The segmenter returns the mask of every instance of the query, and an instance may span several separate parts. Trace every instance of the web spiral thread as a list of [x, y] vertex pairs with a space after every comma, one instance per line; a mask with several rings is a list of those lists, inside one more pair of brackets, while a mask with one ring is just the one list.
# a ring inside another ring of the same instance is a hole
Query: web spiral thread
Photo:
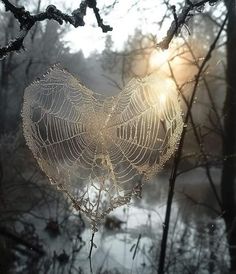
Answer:
[[83, 211], [91, 221], [94, 230], [101, 219], [113, 209], [121, 205], [128, 203], [133, 195], [140, 195], [142, 184], [160, 170], [174, 152], [182, 131], [183, 124], [180, 107], [175, 89], [169, 81], [154, 74], [141, 79], [132, 79], [116, 97], [104, 98], [85, 87], [73, 75], [55, 65], [40, 81], [35, 82], [25, 90], [23, 110], [22, 112], [24, 133], [28, 145], [42, 170], [46, 173], [52, 183], [69, 196], [75, 208]]

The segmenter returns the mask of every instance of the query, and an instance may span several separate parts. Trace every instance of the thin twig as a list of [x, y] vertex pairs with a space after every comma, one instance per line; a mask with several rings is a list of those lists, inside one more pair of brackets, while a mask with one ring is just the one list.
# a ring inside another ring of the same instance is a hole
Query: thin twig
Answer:
[[132, 259], [134, 260], [136, 255], [139, 244], [141, 238], [141, 234], [139, 234], [135, 248], [134, 253]]
[[[189, 119], [191, 123], [193, 131], [195, 137], [201, 153], [202, 158], [204, 163], [201, 165], [205, 168], [209, 183], [214, 194], [218, 204], [221, 209], [222, 209], [222, 204], [221, 200], [219, 196], [212, 177], [211, 174], [208, 156], [202, 143], [202, 137], [199, 133], [198, 135], [197, 129], [195, 125], [191, 110], [190, 109], [189, 115]], [[182, 98], [186, 105], [187, 109], [189, 108], [189, 104], [181, 89], [180, 89], [176, 79], [172, 68], [170, 62], [168, 62], [171, 75], [180, 94], [181, 94]], [[205, 78], [203, 76], [204, 82], [209, 96], [210, 93], [211, 94]], [[214, 103], [212, 96], [210, 94], [210, 100], [213, 105]], [[200, 66], [200, 65], [196, 62], [196, 65], [199, 70]], [[192, 54], [196, 61], [196, 59], [194, 54], [191, 50]], [[215, 111], [217, 111], [215, 105], [214, 106]], [[189, 48], [191, 47], [188, 44]], [[179, 174], [178, 172], [177, 175]]]
[[[178, 148], [174, 158], [174, 162], [169, 181], [169, 191], [167, 200], [167, 204], [164, 224], [163, 225], [163, 233], [161, 243], [161, 249], [160, 253], [158, 270], [158, 274], [163, 274], [164, 272], [165, 261], [167, 241], [168, 235], [170, 218], [171, 214], [172, 203], [174, 194], [175, 184], [177, 176], [177, 173], [181, 157], [185, 136], [187, 130], [186, 126], [183, 129], [180, 140]], [[184, 124], [187, 125], [190, 117], [191, 111], [198, 85], [201, 75], [208, 61], [210, 60], [212, 53], [216, 46], [218, 40], [223, 30], [228, 18], [228, 14], [224, 20], [220, 29], [215, 39], [211, 45], [200, 67], [196, 76], [192, 94], [190, 100], [187, 111], [184, 121]]]
[[212, 4], [217, 2], [218, 0], [212, 1], [214, 0], [202, 0], [198, 2], [194, 2], [194, 3], [189, 0], [186, 0], [184, 7], [183, 7], [181, 12], [177, 16], [175, 6], [172, 6], [172, 11], [174, 18], [168, 31], [166, 36], [161, 42], [157, 44], [157, 48], [158, 47], [162, 49], [168, 49], [170, 43], [175, 35], [177, 35], [179, 31], [187, 22], [192, 15], [193, 17], [193, 13], [196, 9], [197, 11], [202, 8], [203, 8], [206, 3], [210, 3]]
[[90, 250], [88, 258], [89, 258], [90, 266], [90, 272], [93, 273], [92, 266], [92, 252], [94, 245], [95, 247], [94, 240], [95, 233], [93, 231], [92, 236], [90, 242], [91, 242], [90, 245]]
[[5, 227], [0, 227], [0, 235], [1, 235], [8, 238], [12, 240], [18, 244], [22, 245], [26, 247], [31, 250], [35, 251], [37, 253], [41, 256], [44, 256], [46, 253], [44, 249], [43, 249], [41, 245], [35, 245], [21, 237], [22, 236], [18, 235], [15, 234]]
[[68, 23], [72, 25], [76, 28], [85, 25], [84, 18], [86, 15], [87, 7], [93, 9], [98, 25], [102, 30], [104, 32], [112, 31], [112, 27], [103, 23], [103, 20], [100, 15], [96, 0], [86, 0], [82, 1], [78, 9], [74, 10], [71, 15], [61, 12], [57, 7], [53, 5], [49, 5], [44, 12], [33, 15], [27, 10], [23, 7], [18, 7], [13, 4], [7, 0], [1, 0], [5, 6], [5, 10], [11, 12], [19, 23], [20, 25], [20, 30], [17, 36], [13, 40], [9, 41], [7, 45], [0, 47], [0, 59], [4, 58], [11, 52], [20, 51], [18, 50], [24, 49], [23, 43], [31, 28], [38, 22], [46, 20], [52, 20], [57, 21], [62, 26], [63, 22]]

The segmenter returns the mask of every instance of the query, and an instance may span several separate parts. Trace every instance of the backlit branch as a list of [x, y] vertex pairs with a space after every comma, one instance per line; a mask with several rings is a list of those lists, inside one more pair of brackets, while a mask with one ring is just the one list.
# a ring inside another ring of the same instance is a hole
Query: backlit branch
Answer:
[[[172, 207], [172, 203], [174, 195], [175, 185], [178, 173], [177, 174], [178, 170], [180, 161], [186, 133], [188, 128], [184, 127], [182, 133], [180, 140], [179, 145], [174, 158], [174, 162], [169, 181], [169, 190], [168, 194], [166, 211], [165, 216], [165, 220], [163, 226], [163, 233], [161, 243], [161, 248], [159, 258], [158, 274], [162, 274], [164, 273], [166, 253], [168, 235], [171, 213]], [[213, 51], [215, 50], [218, 41], [223, 31], [225, 26], [228, 19], [228, 14], [225, 18], [217, 35], [210, 47], [203, 61], [199, 67], [197, 73], [195, 77], [195, 81], [185, 117], [184, 124], [187, 125], [190, 119], [191, 115], [191, 111], [198, 86], [200, 79], [206, 65], [210, 59]]]
[[16, 38], [8, 42], [7, 46], [0, 47], [0, 59], [6, 57], [8, 53], [24, 49], [23, 43], [25, 38], [30, 30], [35, 24], [37, 22], [47, 20], [55, 20], [62, 26], [63, 22], [68, 23], [72, 25], [76, 28], [85, 25], [84, 18], [86, 16], [86, 12], [87, 8], [93, 9], [98, 25], [102, 30], [104, 32], [112, 31], [112, 27], [103, 23], [103, 20], [100, 15], [96, 0], [86, 0], [82, 1], [78, 9], [74, 10], [71, 15], [61, 12], [57, 7], [53, 5], [49, 5], [44, 12], [33, 15], [27, 10], [23, 7], [18, 7], [13, 4], [7, 0], [1, 0], [5, 6], [6, 11], [10, 11], [14, 16], [20, 25], [20, 30]]
[[166, 37], [159, 43], [156, 46], [164, 50], [169, 48], [169, 45], [175, 35], [177, 35], [182, 27], [186, 24], [190, 17], [193, 16], [193, 12], [198, 11], [202, 11], [202, 10], [207, 2], [211, 5], [215, 4], [218, 0], [203, 0], [199, 1], [191, 0], [193, 1], [187, 0], [186, 0], [181, 12], [177, 15], [175, 6], [170, 7], [172, 11], [174, 19], [171, 24], [169, 29], [168, 29]]

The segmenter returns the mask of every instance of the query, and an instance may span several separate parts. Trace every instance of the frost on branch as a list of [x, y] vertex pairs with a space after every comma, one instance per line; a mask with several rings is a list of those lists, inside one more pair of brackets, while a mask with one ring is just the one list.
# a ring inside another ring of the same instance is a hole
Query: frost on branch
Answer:
[[101, 17], [99, 9], [97, 8], [97, 4], [96, 0], [84, 0], [80, 2], [79, 8], [75, 9], [70, 15], [61, 11], [54, 5], [50, 5], [46, 8], [45, 12], [41, 12], [37, 14], [33, 15], [27, 10], [23, 7], [19, 7], [12, 3], [8, 0], [1, 0], [5, 6], [5, 10], [11, 12], [20, 25], [20, 30], [17, 36], [13, 40], [9, 41], [7, 45], [0, 47], [0, 60], [5, 58], [10, 52], [18, 51], [24, 48], [23, 42], [29, 32], [36, 23], [41, 21], [48, 20], [52, 20], [57, 21], [60, 25], [64, 22], [68, 23], [72, 25], [76, 28], [85, 25], [84, 18], [86, 15], [87, 7], [92, 9], [96, 18], [98, 25], [104, 33], [112, 31], [112, 27], [103, 23], [103, 19]]
[[164, 79], [155, 74], [139, 79], [133, 79], [127, 85], [116, 97], [104, 98], [85, 87], [79, 81], [66, 71], [55, 66], [39, 81], [32, 84], [25, 90], [23, 112], [22, 111], [25, 138], [39, 165], [49, 178], [51, 182], [68, 195], [72, 201], [75, 208], [83, 211], [90, 220], [94, 229], [97, 223], [114, 208], [128, 203], [133, 195], [140, 195], [142, 184], [162, 168], [175, 149], [181, 133], [183, 125], [180, 108], [175, 88], [168, 79]]

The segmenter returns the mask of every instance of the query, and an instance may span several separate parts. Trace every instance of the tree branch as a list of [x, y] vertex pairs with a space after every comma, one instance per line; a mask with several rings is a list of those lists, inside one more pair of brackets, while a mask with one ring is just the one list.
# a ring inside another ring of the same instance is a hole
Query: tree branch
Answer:
[[197, 2], [193, 0], [193, 2], [189, 0], [186, 0], [184, 6], [178, 16], [176, 13], [176, 8], [175, 6], [171, 6], [172, 11], [174, 19], [171, 24], [166, 36], [161, 42], [157, 44], [157, 48], [158, 47], [164, 50], [169, 48], [169, 45], [175, 35], [177, 35], [184, 24], [186, 24], [190, 17], [194, 14], [190, 12], [199, 11], [201, 11], [204, 7], [207, 2], [211, 5], [215, 4], [218, 0], [202, 0]]
[[102, 30], [104, 32], [112, 31], [112, 27], [103, 23], [103, 20], [100, 15], [96, 0], [83, 0], [80, 5], [78, 9], [74, 10], [71, 15], [64, 13], [58, 9], [53, 5], [49, 5], [44, 12], [33, 15], [23, 7], [18, 7], [13, 4], [7, 0], [1, 0], [5, 6], [5, 10], [11, 12], [20, 24], [20, 30], [18, 34], [14, 40], [9, 41], [7, 45], [0, 48], [0, 59], [4, 58], [11, 52], [18, 51], [24, 48], [23, 42], [31, 28], [35, 25], [36, 22], [47, 20], [52, 20], [57, 21], [62, 26], [63, 22], [68, 23], [72, 25], [76, 28], [85, 25], [84, 18], [86, 14], [87, 7], [93, 9], [98, 25]]
[[46, 254], [45, 250], [41, 247], [43, 246], [38, 246], [33, 244], [28, 241], [27, 241], [19, 235], [17, 235], [10, 231], [6, 228], [4, 227], [0, 227], [0, 235], [4, 236], [14, 241], [19, 244], [24, 246], [31, 250], [35, 251], [37, 253], [42, 256]]
[[[166, 252], [167, 243], [171, 213], [173, 197], [174, 196], [175, 184], [177, 176], [177, 173], [181, 157], [186, 131], [187, 133], [187, 128], [184, 126], [181, 136], [178, 148], [175, 155], [170, 177], [169, 182], [169, 190], [167, 200], [167, 204], [165, 216], [165, 220], [163, 226], [163, 231], [161, 243], [161, 248], [159, 257], [158, 274], [163, 274], [164, 272]], [[218, 41], [226, 23], [228, 19], [228, 14], [224, 20], [221, 27], [209, 49], [202, 63], [199, 67], [198, 72], [195, 77], [195, 81], [189, 103], [188, 107], [184, 121], [184, 124], [187, 125], [190, 118], [191, 111], [200, 78], [208, 61], [209, 61]]]

